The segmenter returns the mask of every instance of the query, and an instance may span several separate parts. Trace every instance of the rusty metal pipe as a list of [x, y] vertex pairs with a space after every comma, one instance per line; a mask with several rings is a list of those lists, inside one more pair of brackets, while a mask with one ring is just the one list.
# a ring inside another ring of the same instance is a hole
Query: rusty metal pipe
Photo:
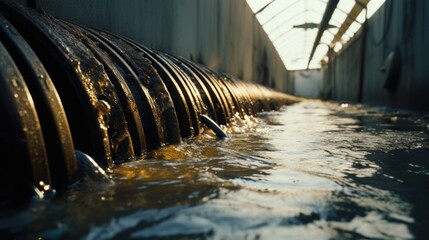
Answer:
[[191, 138], [201, 133], [209, 121], [212, 128], [218, 124], [227, 124], [234, 115], [251, 115], [263, 110], [275, 109], [292, 101], [288, 96], [257, 84], [241, 81], [229, 75], [217, 73], [208, 68], [171, 55], [147, 48], [133, 41], [107, 33], [72, 24], [26, 8], [12, 1], [0, 2], [0, 92], [0, 181], [0, 199], [10, 198], [15, 199], [31, 195], [32, 191], [43, 192], [52, 188], [60, 189], [76, 179], [79, 168], [75, 152], [87, 154], [105, 169], [119, 163], [142, 157], [145, 152], [170, 144], [180, 143], [183, 138]]

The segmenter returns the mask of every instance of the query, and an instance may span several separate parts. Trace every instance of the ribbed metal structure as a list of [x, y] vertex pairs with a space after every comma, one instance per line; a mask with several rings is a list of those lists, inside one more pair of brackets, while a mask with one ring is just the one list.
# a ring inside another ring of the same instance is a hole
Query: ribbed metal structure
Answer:
[[0, 1], [0, 92], [0, 192], [2, 196], [14, 196], [31, 193], [33, 188], [44, 190], [52, 187], [58, 189], [74, 180], [77, 170], [75, 149], [91, 155], [102, 167], [111, 167], [115, 164], [134, 159], [147, 151], [169, 144], [180, 143], [181, 139], [196, 136], [203, 130], [201, 115], [206, 115], [219, 124], [227, 124], [233, 115], [252, 115], [260, 111], [275, 109], [292, 101], [289, 96], [259, 85], [239, 80], [227, 75], [217, 73], [201, 65], [147, 48], [133, 41], [106, 33], [75, 25], [25, 8], [13, 2]]

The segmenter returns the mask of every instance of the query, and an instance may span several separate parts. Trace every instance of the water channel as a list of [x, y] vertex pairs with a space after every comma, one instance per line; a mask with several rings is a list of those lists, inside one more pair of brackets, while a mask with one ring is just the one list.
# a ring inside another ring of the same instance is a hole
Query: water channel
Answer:
[[44, 199], [35, 199], [28, 205], [0, 210], [0, 239], [121, 239], [354, 239], [358, 238], [391, 239], [426, 239], [429, 235], [429, 116], [421, 113], [363, 106], [316, 101], [308, 101], [286, 107], [278, 112], [263, 113], [255, 118], [237, 119], [225, 129], [232, 138], [219, 141], [212, 132], [208, 131], [193, 139], [148, 153], [144, 159], [127, 163], [110, 170], [111, 182], [88, 177], [63, 192]]

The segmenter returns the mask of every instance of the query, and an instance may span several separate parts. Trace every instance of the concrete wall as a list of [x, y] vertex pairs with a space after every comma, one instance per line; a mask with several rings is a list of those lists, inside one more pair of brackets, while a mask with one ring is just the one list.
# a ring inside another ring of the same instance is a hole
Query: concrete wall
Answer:
[[[397, 0], [390, 0], [371, 18], [368, 22], [368, 30], [365, 36], [366, 45], [364, 55], [364, 64], [362, 94], [362, 102], [377, 105], [414, 109], [429, 110], [429, 33], [429, 2], [425, 0], [412, 0], [407, 1]], [[324, 87], [326, 91], [330, 86], [332, 98], [336, 100], [358, 101], [361, 54], [360, 50], [364, 39], [361, 35], [338, 55], [330, 65], [327, 83]], [[395, 90], [388, 90], [383, 87], [386, 74], [379, 70], [385, 65], [385, 60], [389, 53], [398, 49], [401, 59], [400, 71], [397, 75], [399, 80]]]
[[334, 99], [338, 99], [343, 101], [354, 102], [359, 102], [359, 89], [360, 73], [362, 49], [362, 45], [361, 36], [358, 36], [340, 55], [335, 58], [330, 65], [330, 73], [331, 83], [334, 90], [331, 97]]
[[135, 40], [147, 46], [195, 61], [206, 65], [215, 70], [229, 73], [247, 81], [259, 82], [283, 91], [288, 91], [286, 83], [287, 71], [275, 49], [255, 17], [245, 0], [130, 0], [124, 1], [112, 0], [37, 0], [40, 7], [48, 13], [70, 21], [125, 36]]
[[293, 95], [306, 98], [311, 98], [313, 99], [322, 97], [322, 88], [324, 72], [324, 69], [310, 69], [308, 70], [303, 70], [289, 71], [289, 81], [293, 81], [293, 92], [291, 92]]

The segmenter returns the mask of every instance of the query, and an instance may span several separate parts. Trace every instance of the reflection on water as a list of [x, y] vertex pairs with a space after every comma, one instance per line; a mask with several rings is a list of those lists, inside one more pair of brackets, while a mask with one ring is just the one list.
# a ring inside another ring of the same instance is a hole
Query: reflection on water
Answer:
[[258, 119], [248, 118], [243, 121], [237, 119], [233, 125], [225, 129], [232, 138], [220, 141], [210, 132], [182, 144], [171, 146], [149, 153], [144, 160], [128, 163], [111, 170], [112, 183], [87, 179], [50, 199], [36, 200], [30, 205], [16, 209], [3, 209], [0, 213], [0, 234], [5, 238], [37, 238], [128, 239], [178, 238], [243, 239], [281, 239], [290, 238], [317, 239], [369, 238], [386, 239], [424, 238], [428, 236], [429, 216], [429, 145], [428, 137], [429, 129], [427, 116], [408, 112], [320, 102], [304, 102], [286, 108], [282, 111], [262, 114]]

